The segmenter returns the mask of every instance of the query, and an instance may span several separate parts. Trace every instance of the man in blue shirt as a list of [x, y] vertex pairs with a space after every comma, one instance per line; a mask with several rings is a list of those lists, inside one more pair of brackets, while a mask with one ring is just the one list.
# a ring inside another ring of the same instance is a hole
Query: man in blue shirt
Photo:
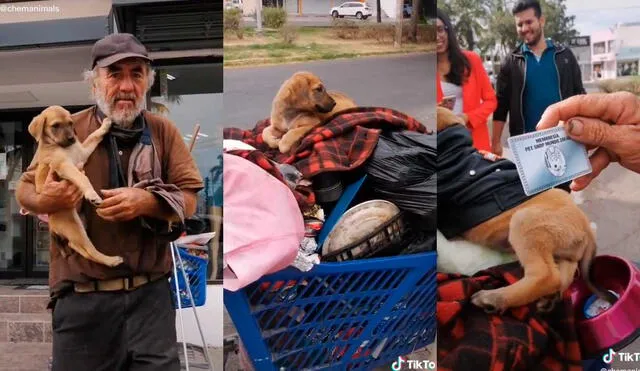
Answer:
[[540, 3], [536, 0], [519, 0], [513, 9], [518, 34], [523, 43], [506, 57], [502, 64], [496, 85], [498, 105], [493, 117], [492, 152], [502, 156], [502, 145], [501, 138], [507, 115], [509, 115], [509, 133], [513, 136], [533, 131], [545, 109], [550, 105], [574, 95], [585, 94], [579, 65], [571, 50], [544, 37], [545, 18], [542, 14]]

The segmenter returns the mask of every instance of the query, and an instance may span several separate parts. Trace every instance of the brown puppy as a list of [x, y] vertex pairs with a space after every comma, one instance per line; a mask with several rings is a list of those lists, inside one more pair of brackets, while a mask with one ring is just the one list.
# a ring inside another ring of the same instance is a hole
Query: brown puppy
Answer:
[[[496, 249], [510, 248], [514, 251], [524, 269], [524, 277], [514, 284], [494, 290], [482, 290], [473, 295], [471, 301], [489, 312], [502, 312], [509, 308], [527, 305], [536, 301], [539, 310], [548, 311], [552, 309], [556, 301], [572, 282], [578, 266], [588, 287], [599, 296], [611, 302], [617, 300], [611, 294], [598, 288], [590, 281], [589, 268], [596, 251], [595, 237], [587, 217], [575, 203], [567, 192], [557, 189], [551, 189], [541, 193], [506, 211], [464, 232], [462, 236], [465, 240]], [[451, 111], [443, 107], [437, 107], [437, 131], [439, 132], [451, 126], [465, 123]]]
[[[96, 193], [89, 180], [80, 170], [101, 141], [104, 135], [110, 130], [111, 120], [107, 119], [103, 120], [101, 126], [87, 137], [84, 143], [79, 143], [73, 128], [73, 123], [70, 113], [60, 106], [50, 106], [32, 120], [28, 128], [29, 132], [39, 145], [32, 161], [37, 164], [35, 182], [36, 192], [41, 193], [44, 183], [50, 171], [54, 171], [60, 178], [69, 180], [81, 190], [85, 199], [98, 206], [102, 201], [101, 197]], [[68, 240], [68, 246], [87, 259], [109, 266], [116, 266], [122, 263], [123, 259], [118, 256], [108, 256], [101, 253], [96, 249], [88, 237], [76, 209], [61, 210], [49, 215], [49, 227], [51, 232], [63, 238]]]
[[316, 75], [308, 72], [298, 72], [283, 83], [273, 101], [270, 119], [270, 126], [264, 129], [262, 135], [265, 142], [272, 148], [279, 148], [280, 152], [287, 153], [294, 149], [307, 133], [337, 112], [356, 106], [355, 102], [347, 96], [338, 92], [327, 92], [323, 83]]

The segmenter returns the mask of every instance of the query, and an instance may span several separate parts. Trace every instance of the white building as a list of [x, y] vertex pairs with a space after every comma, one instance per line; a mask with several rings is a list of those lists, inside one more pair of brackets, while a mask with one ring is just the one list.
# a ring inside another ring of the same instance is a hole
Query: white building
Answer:
[[591, 55], [592, 55], [591, 38], [590, 36], [577, 36], [569, 40], [569, 46], [576, 58], [580, 67], [582, 79], [582, 81], [592, 81], [592, 72], [593, 74], [591, 63], [592, 60]]
[[609, 29], [595, 32], [591, 36], [591, 80], [608, 79], [616, 77], [616, 66], [615, 43], [615, 36], [613, 31]]
[[591, 68], [593, 80], [614, 78], [622, 76], [638, 75], [638, 65], [640, 61], [640, 40], [637, 36], [640, 32], [640, 22], [618, 24], [610, 29], [595, 32], [591, 35], [592, 53]]

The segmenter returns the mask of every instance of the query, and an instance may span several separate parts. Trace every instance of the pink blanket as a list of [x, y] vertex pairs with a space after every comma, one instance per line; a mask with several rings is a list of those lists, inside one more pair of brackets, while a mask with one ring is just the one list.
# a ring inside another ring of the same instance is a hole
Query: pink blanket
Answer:
[[223, 158], [224, 219], [223, 226], [223, 247], [225, 267], [223, 273], [224, 289], [236, 291], [257, 280], [264, 275], [284, 269], [294, 261], [304, 234], [304, 221], [294, 196], [287, 186], [258, 166], [241, 157], [224, 153]]

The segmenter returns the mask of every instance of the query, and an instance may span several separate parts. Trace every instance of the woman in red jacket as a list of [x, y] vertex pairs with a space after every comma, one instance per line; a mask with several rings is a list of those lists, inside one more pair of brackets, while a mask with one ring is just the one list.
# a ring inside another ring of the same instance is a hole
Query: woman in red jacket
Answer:
[[452, 96], [456, 97], [452, 110], [463, 118], [471, 132], [474, 147], [480, 150], [491, 151], [487, 120], [497, 107], [497, 101], [495, 93], [481, 59], [476, 53], [461, 49], [457, 41], [450, 18], [438, 8], [436, 21], [437, 39], [437, 68], [438, 72], [436, 76], [437, 92], [437, 103], [442, 104], [443, 97]]

